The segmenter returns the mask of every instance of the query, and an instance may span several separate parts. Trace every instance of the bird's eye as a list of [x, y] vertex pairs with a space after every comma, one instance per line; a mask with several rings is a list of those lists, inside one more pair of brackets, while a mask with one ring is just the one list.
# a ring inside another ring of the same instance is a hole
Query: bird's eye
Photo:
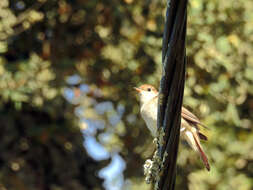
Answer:
[[149, 91], [151, 91], [151, 88], [146, 89]]

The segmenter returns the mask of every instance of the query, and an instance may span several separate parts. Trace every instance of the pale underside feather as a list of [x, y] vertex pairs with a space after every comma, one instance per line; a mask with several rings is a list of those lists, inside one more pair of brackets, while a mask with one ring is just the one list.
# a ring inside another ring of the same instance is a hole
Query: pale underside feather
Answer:
[[[141, 106], [141, 114], [147, 126], [151, 132], [153, 136], [156, 136], [157, 121], [156, 116], [157, 118], [157, 106], [155, 106], [156, 109], [153, 108], [153, 105], [158, 105], [158, 96], [156, 96], [152, 98], [152, 99]], [[204, 126], [196, 116], [184, 107], [182, 107], [181, 114], [182, 120], [183, 118], [189, 125], [190, 126], [195, 128], [199, 131], [198, 127], [196, 126], [199, 125]], [[207, 140], [207, 137], [201, 133], [200, 134], [200, 138], [204, 140]], [[185, 127], [182, 123], [181, 126], [181, 133], [184, 129], [185, 131]], [[181, 123], [182, 121], [181, 119]]]
[[[210, 166], [209, 165], [208, 160], [201, 146], [199, 139], [207, 140], [206, 136], [199, 132], [199, 129], [197, 125], [199, 125], [203, 126], [198, 118], [188, 110], [186, 108], [182, 107], [181, 120], [181, 124], [180, 133], [181, 135], [195, 151], [199, 152], [200, 155], [208, 171], [210, 170]], [[145, 122], [151, 133], [154, 137], [157, 137], [157, 122], [158, 100], [158, 96], [154, 96], [153, 98], [146, 102], [146, 100], [141, 106], [141, 114]]]

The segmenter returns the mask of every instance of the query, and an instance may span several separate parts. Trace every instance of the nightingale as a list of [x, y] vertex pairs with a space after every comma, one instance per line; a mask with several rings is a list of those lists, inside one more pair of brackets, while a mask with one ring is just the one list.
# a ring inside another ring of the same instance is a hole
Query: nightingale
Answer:
[[[198, 152], [207, 170], [210, 171], [210, 167], [207, 156], [206, 156], [200, 143], [200, 139], [203, 140], [207, 140], [206, 136], [200, 132], [199, 126], [204, 126], [196, 116], [184, 107], [182, 107], [181, 114], [181, 121], [180, 136], [187, 141], [190, 146], [194, 151]], [[152, 87], [154, 86], [148, 84], [144, 84], [139, 87], [134, 87], [135, 90], [139, 93], [140, 99], [140, 111], [141, 115], [145, 122], [153, 137], [157, 137], [157, 123], [158, 101], [158, 94], [159, 94], [155, 87]]]

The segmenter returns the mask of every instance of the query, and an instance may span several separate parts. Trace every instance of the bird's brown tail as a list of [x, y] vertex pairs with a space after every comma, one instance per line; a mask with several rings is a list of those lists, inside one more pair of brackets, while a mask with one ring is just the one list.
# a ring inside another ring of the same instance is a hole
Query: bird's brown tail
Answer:
[[210, 171], [210, 167], [207, 156], [205, 154], [199, 142], [196, 138], [195, 135], [193, 135], [194, 139], [195, 142], [201, 157], [201, 159], [202, 159], [205, 166], [208, 171]]

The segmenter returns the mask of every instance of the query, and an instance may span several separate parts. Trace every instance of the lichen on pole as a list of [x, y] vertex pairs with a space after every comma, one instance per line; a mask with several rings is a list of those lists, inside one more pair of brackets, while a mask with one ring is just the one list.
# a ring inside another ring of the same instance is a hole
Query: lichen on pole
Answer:
[[158, 118], [157, 125], [159, 133], [158, 142], [158, 149], [157, 154], [161, 161], [160, 169], [155, 181], [155, 188], [161, 190], [174, 190], [176, 174], [176, 164], [179, 140], [181, 119], [181, 110], [183, 98], [185, 78], [186, 57], [185, 44], [186, 33], [187, 13], [187, 0], [167, 0], [167, 6], [165, 26], [163, 37], [162, 60], [162, 64], [163, 72], [160, 84], [158, 110]]

